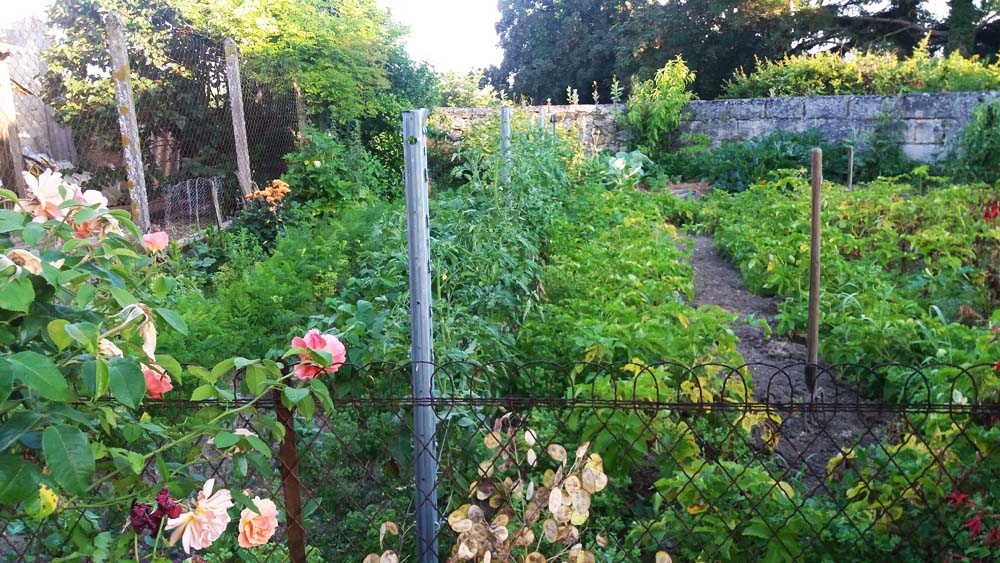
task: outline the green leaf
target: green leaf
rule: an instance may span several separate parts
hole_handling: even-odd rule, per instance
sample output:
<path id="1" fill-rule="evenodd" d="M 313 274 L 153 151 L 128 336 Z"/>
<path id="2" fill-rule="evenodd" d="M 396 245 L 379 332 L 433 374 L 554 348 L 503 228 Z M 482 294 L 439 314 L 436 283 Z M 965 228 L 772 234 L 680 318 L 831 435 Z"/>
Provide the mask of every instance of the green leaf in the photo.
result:
<path id="1" fill-rule="evenodd" d="M 32 430 L 35 426 L 43 417 L 43 415 L 35 411 L 20 410 L 11 414 L 4 425 L 0 429 L 0 453 L 4 452 L 10 448 L 26 433 Z"/>
<path id="2" fill-rule="evenodd" d="M 142 475 L 145 465 L 144 455 L 131 451 L 127 451 L 127 459 L 132 470 L 137 475 Z"/>
<path id="3" fill-rule="evenodd" d="M 219 378 L 235 369 L 235 358 L 230 358 L 225 360 L 224 360 L 215 365 L 211 371 L 212 380 L 210 382 L 214 384 Z"/>
<path id="4" fill-rule="evenodd" d="M 260 395 L 267 388 L 266 381 L 268 377 L 268 370 L 262 366 L 258 365 L 249 365 L 246 370 L 246 376 L 245 380 L 247 387 L 251 394 L 255 395 Z"/>
<path id="5" fill-rule="evenodd" d="M 21 232 L 21 237 L 28 247 L 35 247 L 43 237 L 45 232 L 41 223 L 33 222 L 29 222 L 23 229 Z"/>
<path id="6" fill-rule="evenodd" d="M 249 497 L 237 488 L 230 489 L 232 498 L 236 501 L 241 505 L 249 509 L 255 513 L 259 514 L 259 510 Z"/>
<path id="7" fill-rule="evenodd" d="M 6 284 L 0 286 L 0 309 L 27 313 L 29 308 L 35 297 L 34 289 L 30 280 L 25 275 L 10 279 Z"/>
<path id="8" fill-rule="evenodd" d="M 234 361 L 234 367 L 237 369 L 242 369 L 246 367 L 251 365 L 258 364 L 260 360 L 252 360 L 245 358 L 241 357 L 237 357 L 233 359 Z"/>
<path id="9" fill-rule="evenodd" d="M 302 416 L 308 419 L 312 418 L 315 412 L 315 402 L 311 395 L 306 395 L 297 405 L 297 410 Z"/>
<path id="10" fill-rule="evenodd" d="M 29 351 L 24 351 L 11 356 L 8 360 L 13 367 L 14 378 L 18 380 L 44 398 L 55 401 L 67 401 L 69 396 L 69 387 L 63 375 L 50 359 L 37 353 Z"/>
<path id="11" fill-rule="evenodd" d="M 221 431 L 213 437 L 213 442 L 216 448 L 222 450 L 233 446 L 239 442 L 242 436 L 240 436 L 228 431 Z"/>
<path id="12" fill-rule="evenodd" d="M 193 401 L 203 401 L 215 396 L 216 390 L 213 385 L 207 384 L 203 384 L 195 389 L 192 393 L 190 400 Z"/>
<path id="13" fill-rule="evenodd" d="M 99 357 L 94 363 L 95 372 L 94 376 L 94 399 L 99 398 L 105 395 L 108 390 L 111 376 L 108 364 Z"/>
<path id="14" fill-rule="evenodd" d="M 41 479 L 41 469 L 36 465 L 25 461 L 21 456 L 11 455 L 7 456 L 0 456 L 0 504 L 16 504 L 38 493 L 38 484 Z"/>
<path id="15" fill-rule="evenodd" d="M 309 384 L 309 386 L 313 393 L 319 400 L 321 405 L 328 413 L 333 411 L 334 408 L 332 398 L 326 385 L 318 379 L 312 379 Z"/>
<path id="16" fill-rule="evenodd" d="M 158 354 L 155 357 L 158 365 L 166 370 L 169 375 L 179 384 L 181 381 L 183 369 L 179 362 L 171 356 Z"/>
<path id="17" fill-rule="evenodd" d="M 43 433 L 42 440 L 42 449 L 50 477 L 62 487 L 73 494 L 84 494 L 91 483 L 92 476 L 96 470 L 90 443 L 85 434 L 76 427 L 64 425 L 57 425 L 48 427 Z"/>
<path id="18" fill-rule="evenodd" d="M 109 363 L 109 386 L 112 394 L 118 401 L 131 408 L 136 409 L 146 394 L 145 378 L 139 366 L 135 361 L 123 358 L 113 358 Z"/>
<path id="19" fill-rule="evenodd" d="M 19 199 L 16 193 L 8 189 L 0 187 L 0 196 L 12 202 L 17 203 Z"/>
<path id="20" fill-rule="evenodd" d="M 100 332 L 97 326 L 88 322 L 80 322 L 82 323 L 67 324 L 64 328 L 68 335 L 80 344 L 89 352 L 93 354 L 97 351 Z"/>
<path id="21" fill-rule="evenodd" d="M 11 365 L 5 361 L 0 361 L 0 405 L 5 402 L 13 391 L 14 383 L 14 374 Z"/>
<path id="22" fill-rule="evenodd" d="M 169 309 L 163 308 L 154 308 L 155 312 L 170 326 L 183 335 L 187 335 L 188 331 L 188 326 L 181 316 L 177 313 Z"/>
<path id="23" fill-rule="evenodd" d="M 188 373 L 203 381 L 210 384 L 214 384 L 215 380 L 212 375 L 210 371 L 200 366 L 194 365 L 189 365 L 187 368 Z"/>
<path id="24" fill-rule="evenodd" d="M 111 287 L 109 291 L 120 307 L 124 308 L 124 307 L 140 302 L 137 298 L 124 288 L 118 287 Z"/>
<path id="25" fill-rule="evenodd" d="M 272 453 L 271 449 L 262 439 L 255 435 L 249 435 L 244 437 L 251 446 L 256 450 L 267 457 L 271 457 Z"/>
<path id="26" fill-rule="evenodd" d="M 71 344 L 73 340 L 66 331 L 65 327 L 70 323 L 64 319 L 56 319 L 47 324 L 47 331 L 50 337 L 60 351 L 64 349 Z"/>
<path id="27" fill-rule="evenodd" d="M 286 387 L 282 393 L 291 405 L 296 405 L 309 394 L 309 390 L 304 388 Z"/>
<path id="28" fill-rule="evenodd" d="M 94 285 L 86 284 L 79 287 L 75 301 L 78 307 L 85 307 L 89 305 L 93 299 L 96 293 L 96 289 Z"/>

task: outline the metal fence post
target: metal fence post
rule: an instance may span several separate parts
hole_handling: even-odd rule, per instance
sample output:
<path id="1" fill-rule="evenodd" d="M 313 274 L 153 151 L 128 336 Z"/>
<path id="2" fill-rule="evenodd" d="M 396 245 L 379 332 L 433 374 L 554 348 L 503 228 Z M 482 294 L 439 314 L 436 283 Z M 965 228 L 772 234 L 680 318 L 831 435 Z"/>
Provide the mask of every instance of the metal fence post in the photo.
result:
<path id="1" fill-rule="evenodd" d="M 116 14 L 109 14 L 105 20 L 108 36 L 109 52 L 112 65 L 112 76 L 114 80 L 116 101 L 118 105 L 119 124 L 133 217 L 139 229 L 143 232 L 148 232 L 151 228 L 147 193 L 140 144 L 139 129 L 137 121 L 131 84 L 127 47 L 124 35 L 122 19 Z"/>
<path id="2" fill-rule="evenodd" d="M 539 109 L 539 129 L 544 133 L 546 129 L 546 107 L 542 105 Z"/>
<path id="3" fill-rule="evenodd" d="M 13 188 L 19 197 L 27 197 L 26 183 L 22 175 L 23 165 L 23 159 L 16 119 L 16 112 L 12 87 L 7 62 L 0 59 L 0 183 L 9 188 Z"/>
<path id="4" fill-rule="evenodd" d="M 283 495 L 285 504 L 288 554 L 289 560 L 295 563 L 306 563 L 305 535 L 301 501 L 301 484 L 299 470 L 299 460 L 296 443 L 296 437 L 294 423 L 294 416 L 291 410 L 282 403 L 280 392 L 274 391 L 274 400 L 277 419 L 284 429 L 284 436 L 279 448 L 279 461 Z"/>
<path id="5" fill-rule="evenodd" d="M 849 147 L 848 163 L 847 187 L 849 191 L 853 191 L 854 177 L 854 166 L 855 148 L 852 146 Z"/>
<path id="6" fill-rule="evenodd" d="M 504 160 L 502 172 L 502 178 L 505 185 L 509 183 L 511 159 L 511 108 L 508 106 L 503 106 L 500 111 L 501 131 L 502 152 Z"/>
<path id="7" fill-rule="evenodd" d="M 415 481 L 417 516 L 417 560 L 421 563 L 438 563 L 438 536 L 436 417 L 433 406 L 427 403 L 434 395 L 433 383 L 434 369 L 431 300 L 431 270 L 426 142 L 426 109 L 403 111 L 402 119 L 409 261 L 412 381 L 414 405 L 414 421 Z"/>
<path id="8" fill-rule="evenodd" d="M 231 38 L 227 38 L 224 43 L 226 62 L 226 71 L 228 90 L 231 108 L 237 165 L 237 177 L 242 193 L 246 196 L 253 191 L 244 112 L 238 48 L 235 42 Z"/>
<path id="9" fill-rule="evenodd" d="M 811 237 L 809 275 L 809 292 L 807 334 L 807 364 L 805 368 L 805 379 L 810 395 L 814 394 L 818 363 L 820 288 L 821 218 L 821 190 L 823 179 L 823 162 L 822 149 L 815 147 L 812 151 L 811 196 Z"/>

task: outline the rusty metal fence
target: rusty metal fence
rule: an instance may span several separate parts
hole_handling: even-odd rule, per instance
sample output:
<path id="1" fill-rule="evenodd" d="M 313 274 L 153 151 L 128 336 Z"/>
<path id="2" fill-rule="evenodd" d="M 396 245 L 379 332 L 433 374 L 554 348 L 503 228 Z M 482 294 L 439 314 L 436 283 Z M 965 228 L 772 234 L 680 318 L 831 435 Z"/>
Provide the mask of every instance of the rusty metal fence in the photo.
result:
<path id="1" fill-rule="evenodd" d="M 221 459 L 203 467 L 204 476 L 271 495 L 283 513 L 283 528 L 269 545 L 242 553 L 242 560 L 261 561 L 523 561 L 657 562 L 668 561 L 995 561 L 1000 553 L 1000 411 L 996 390 L 979 388 L 996 366 L 830 367 L 821 370 L 815 392 L 808 396 L 801 386 L 803 366 L 683 366 L 669 363 L 608 365 L 499 362 L 481 365 L 455 363 L 435 366 L 436 398 L 418 401 L 408 394 L 412 365 L 387 363 L 345 367 L 328 386 L 335 407 L 307 418 L 288 411 L 277 401 L 263 406 L 287 432 L 269 464 Z M 438 492 L 431 498 L 418 498 L 414 488 L 413 409 L 431 405 L 437 417 Z M 8 560 L 30 561 L 39 542 L 65 541 L 74 530 L 13 530 L 7 525 L 0 540 Z M 414 516 L 420 503 L 433 503 L 439 512 L 438 559 L 416 552 Z M 149 407 L 183 418 L 215 404 L 164 400 Z M 83 510 L 74 526 L 122 527 Z M 874 393 L 896 393 L 894 401 L 869 401 Z M 756 380 L 770 383 L 752 389 L 750 367 Z"/>

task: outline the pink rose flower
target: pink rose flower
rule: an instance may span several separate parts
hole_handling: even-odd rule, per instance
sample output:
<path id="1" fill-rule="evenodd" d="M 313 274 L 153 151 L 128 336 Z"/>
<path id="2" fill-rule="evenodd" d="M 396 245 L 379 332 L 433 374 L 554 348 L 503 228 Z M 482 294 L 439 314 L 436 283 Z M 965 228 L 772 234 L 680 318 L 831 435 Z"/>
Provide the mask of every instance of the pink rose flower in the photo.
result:
<path id="1" fill-rule="evenodd" d="M 230 521 L 228 509 L 234 506 L 230 491 L 226 489 L 221 489 L 213 493 L 214 479 L 209 479 L 205 484 L 192 510 L 188 512 L 181 513 L 177 518 L 169 518 L 164 530 L 175 530 L 168 541 L 172 545 L 181 540 L 185 553 L 190 553 L 192 549 L 197 551 L 208 547 L 223 534 Z"/>
<path id="2" fill-rule="evenodd" d="M 325 367 L 318 365 L 306 355 L 300 355 L 300 359 L 295 368 L 294 374 L 299 379 L 306 380 L 316 378 L 319 374 L 334 373 L 346 362 L 346 349 L 336 336 L 329 334 L 322 334 L 316 329 L 311 329 L 302 337 L 294 337 L 291 343 L 291 347 L 309 350 L 318 350 L 331 354 L 331 362 L 329 366 Z"/>
<path id="3" fill-rule="evenodd" d="M 163 368 L 155 364 L 148 365 L 142 364 L 142 370 L 145 380 L 147 391 L 151 399 L 161 399 L 163 394 L 168 392 L 173 389 L 170 377 Z"/>
<path id="4" fill-rule="evenodd" d="M 277 509 L 275 503 L 269 499 L 261 499 L 255 496 L 252 500 L 259 513 L 256 513 L 248 508 L 242 510 L 238 527 L 239 531 L 238 541 L 239 547 L 248 548 L 263 545 L 267 543 L 275 533 L 278 524 L 277 519 Z"/>
<path id="5" fill-rule="evenodd" d="M 167 233 L 163 231 L 159 231 L 157 232 L 149 233 L 142 236 L 142 243 L 148 252 L 155 252 L 160 251 L 166 248 L 169 242 L 169 237 Z"/>
<path id="6" fill-rule="evenodd" d="M 36 222 L 43 222 L 49 220 L 62 220 L 65 216 L 66 210 L 59 207 L 63 202 L 82 197 L 79 188 L 65 183 L 60 173 L 47 170 L 37 177 L 26 171 L 22 172 L 27 186 L 27 192 L 31 199 L 27 207 L 32 213 Z"/>

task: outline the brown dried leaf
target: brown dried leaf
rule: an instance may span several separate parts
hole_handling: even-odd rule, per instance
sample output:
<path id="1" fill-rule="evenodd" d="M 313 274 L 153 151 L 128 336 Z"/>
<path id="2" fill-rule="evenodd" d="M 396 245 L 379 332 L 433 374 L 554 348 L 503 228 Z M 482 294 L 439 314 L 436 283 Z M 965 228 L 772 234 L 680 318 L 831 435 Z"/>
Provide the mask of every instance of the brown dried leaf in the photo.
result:
<path id="1" fill-rule="evenodd" d="M 595 538 L 595 543 L 600 547 L 607 547 L 609 544 L 609 540 L 600 534 L 597 534 Z"/>
<path id="2" fill-rule="evenodd" d="M 379 533 L 380 547 L 382 546 L 386 533 L 389 533 L 395 536 L 399 537 L 399 530 L 397 525 L 394 522 L 388 521 L 381 525 Z"/>
<path id="3" fill-rule="evenodd" d="M 399 563 L 399 556 L 393 550 L 388 550 L 383 552 L 379 560 L 379 563 Z"/>
<path id="4" fill-rule="evenodd" d="M 534 543 L 535 539 L 535 533 L 529 528 L 522 528 L 515 537 L 514 546 L 523 548 L 527 547 Z"/>
<path id="5" fill-rule="evenodd" d="M 456 558 L 460 561 L 467 561 L 475 558 L 477 552 L 472 549 L 464 542 L 459 544 L 458 549 L 456 554 Z"/>
<path id="6" fill-rule="evenodd" d="M 375 553 L 369 553 L 365 558 L 362 563 L 380 563 L 380 555 Z"/>
<path id="7" fill-rule="evenodd" d="M 533 482 L 529 482 L 526 488 L 525 499 L 529 501 L 533 499 L 535 491 L 535 487 Z"/>
<path id="8" fill-rule="evenodd" d="M 559 526 L 553 519 L 548 519 L 543 522 L 543 532 L 547 541 L 551 543 L 555 543 L 559 536 Z"/>
<path id="9" fill-rule="evenodd" d="M 544 555 L 536 551 L 529 554 L 525 557 L 524 563 L 546 563 L 546 559 Z"/>
<path id="10" fill-rule="evenodd" d="M 571 515 L 570 523 L 576 526 L 582 525 L 586 522 L 589 517 L 589 512 L 578 512 L 574 510 Z"/>
<path id="11" fill-rule="evenodd" d="M 448 515 L 448 521 L 453 530 L 460 533 L 462 531 L 455 528 L 456 523 L 468 519 L 469 510 L 472 505 L 470 504 L 464 504 Z"/>
<path id="12" fill-rule="evenodd" d="M 550 444 L 547 448 L 547 452 L 550 457 L 555 461 L 559 463 L 564 463 L 567 458 L 567 453 L 564 447 L 558 444 Z"/>
<path id="13" fill-rule="evenodd" d="M 582 489 L 576 489 L 570 496 L 569 500 L 576 512 L 588 512 L 591 504 L 591 495 L 586 491 Z"/>
<path id="14" fill-rule="evenodd" d="M 527 446 L 532 447 L 537 443 L 537 435 L 533 429 L 529 428 L 524 431 L 524 439 Z"/>
<path id="15" fill-rule="evenodd" d="M 500 446 L 504 438 L 503 434 L 497 431 L 492 431 L 487 434 L 484 438 L 484 445 L 489 449 L 495 449 Z"/>
<path id="16" fill-rule="evenodd" d="M 548 502 L 548 510 L 554 514 L 556 514 L 563 508 L 563 491 L 559 488 L 555 488 L 549 493 Z"/>
<path id="17" fill-rule="evenodd" d="M 579 478 L 576 474 L 572 474 L 566 478 L 566 479 L 563 483 L 563 488 L 567 494 L 571 496 L 577 491 L 581 489 L 581 483 Z"/>
<path id="18" fill-rule="evenodd" d="M 529 448 L 526 455 L 529 466 L 534 467 L 537 462 L 537 455 L 534 449 Z"/>
<path id="19" fill-rule="evenodd" d="M 482 563 L 491 563 L 492 559 L 492 556 L 490 551 L 486 551 L 483 556 Z"/>
<path id="20" fill-rule="evenodd" d="M 571 519 L 573 511 L 572 506 L 567 503 L 562 506 L 559 511 L 553 514 L 554 519 L 558 522 L 563 524 L 568 523 Z"/>
<path id="21" fill-rule="evenodd" d="M 473 505 L 468 508 L 468 517 L 472 522 L 477 523 L 484 521 L 485 515 L 482 509 L 479 506 Z"/>
<path id="22" fill-rule="evenodd" d="M 545 488 L 550 488 L 554 485 L 555 481 L 555 473 L 550 469 L 546 469 L 543 474 L 543 478 L 542 482 Z"/>
<path id="23" fill-rule="evenodd" d="M 576 459 L 582 459 L 586 455 L 588 450 L 590 446 L 590 441 L 583 443 L 579 445 L 576 451 Z"/>
<path id="24" fill-rule="evenodd" d="M 667 552 L 663 551 L 658 551 L 655 556 L 655 563 L 672 563 L 672 558 Z"/>

